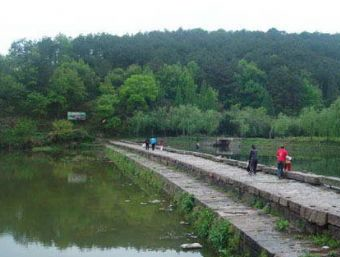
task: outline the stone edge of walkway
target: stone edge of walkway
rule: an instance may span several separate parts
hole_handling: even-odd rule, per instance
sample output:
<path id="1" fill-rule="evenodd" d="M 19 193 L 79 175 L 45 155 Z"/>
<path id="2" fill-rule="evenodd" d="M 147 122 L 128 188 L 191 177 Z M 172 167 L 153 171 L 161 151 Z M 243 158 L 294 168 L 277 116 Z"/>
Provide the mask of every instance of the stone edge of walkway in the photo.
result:
<path id="1" fill-rule="evenodd" d="M 220 210 L 213 209 L 209 206 L 203 201 L 195 196 L 196 200 L 202 205 L 210 209 L 217 215 L 221 218 L 226 219 L 243 235 L 243 240 L 247 241 L 247 246 L 255 252 L 258 257 L 262 249 L 266 251 L 270 256 L 275 257 L 287 256 L 292 257 L 292 255 L 287 255 L 287 250 L 282 252 L 283 251 L 277 251 L 275 247 L 268 249 L 264 244 L 263 240 L 259 241 L 253 238 L 248 232 L 243 230 L 240 226 L 236 224 L 226 216 L 221 215 Z M 167 188 L 166 191 L 172 193 L 173 193 L 177 190 L 184 192 L 190 193 L 186 189 L 181 187 L 171 180 L 160 173 L 152 167 L 146 166 L 134 159 L 126 155 L 125 156 L 139 165 L 147 168 L 158 175 L 162 180 L 166 182 L 167 185 L 171 187 L 171 189 Z M 302 256 L 307 249 L 305 248 L 300 251 L 295 253 L 295 256 Z M 139 156 L 147 159 L 147 158 L 133 151 L 131 152 L 131 149 L 126 149 L 125 151 L 136 154 Z M 301 241 L 300 245 L 311 246 L 311 244 L 305 241 Z M 125 149 L 124 147 L 115 145 L 113 146 L 120 149 Z M 315 250 L 315 248 L 311 248 L 308 250 Z M 258 211 L 256 210 L 252 213 L 257 213 Z M 275 242 L 279 242 L 276 237 Z M 259 214 L 255 214 L 262 217 L 264 217 Z M 112 150 L 117 151 L 117 150 L 111 148 Z M 166 165 L 163 166 L 168 169 Z M 120 154 L 124 154 L 121 151 Z M 150 161 L 156 161 L 148 159 Z M 160 165 L 164 165 L 157 162 Z M 268 219 L 272 219 L 269 217 L 268 215 Z M 246 207 L 250 209 L 252 208 Z M 227 196 L 224 197 L 228 198 Z"/>
<path id="2" fill-rule="evenodd" d="M 146 152 L 141 149 L 132 148 L 125 145 L 125 147 L 132 151 L 137 152 L 143 155 L 157 157 L 164 160 L 166 162 L 171 162 L 175 165 L 192 172 L 195 170 L 197 174 L 202 175 L 207 177 L 216 184 L 222 183 L 242 191 L 242 192 L 250 194 L 257 197 L 260 197 L 266 201 L 271 202 L 280 208 L 284 208 L 284 211 L 289 211 L 289 216 L 302 219 L 311 226 L 307 230 L 314 231 L 322 231 L 326 228 L 335 237 L 340 241 L 340 216 L 332 214 L 316 208 L 305 206 L 280 196 L 266 192 L 250 185 L 244 184 L 242 182 L 236 181 L 229 177 L 223 177 L 215 173 L 188 165 L 184 162 L 172 159 L 168 157 L 162 157 L 154 153 Z M 184 154 L 187 151 L 180 151 L 175 153 Z M 129 142 L 118 141 L 124 144 L 132 144 Z"/>
<path id="3" fill-rule="evenodd" d="M 328 187 L 332 189 L 340 190 L 340 178 L 335 177 L 318 175 L 306 172 L 295 171 L 286 172 L 286 178 L 313 185 L 319 185 Z M 192 151 L 175 149 L 170 147 L 163 148 L 165 151 L 195 156 L 211 160 L 217 162 L 222 162 L 232 166 L 236 166 L 243 169 L 246 169 L 248 164 L 247 162 L 233 159 L 225 158 L 217 156 L 210 154 Z M 260 164 L 258 166 L 258 171 L 261 171 L 267 174 L 276 175 L 277 168 L 273 166 L 269 166 Z M 126 143 L 139 145 L 138 143 L 126 140 L 119 140 L 122 142 Z"/>

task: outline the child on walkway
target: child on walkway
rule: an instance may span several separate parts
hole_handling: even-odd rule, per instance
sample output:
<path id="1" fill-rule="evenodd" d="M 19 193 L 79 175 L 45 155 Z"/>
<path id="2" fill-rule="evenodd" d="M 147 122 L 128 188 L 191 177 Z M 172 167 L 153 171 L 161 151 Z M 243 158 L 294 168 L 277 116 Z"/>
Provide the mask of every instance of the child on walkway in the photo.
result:
<path id="1" fill-rule="evenodd" d="M 286 171 L 291 171 L 292 169 L 292 157 L 287 155 L 286 158 L 284 169 Z"/>

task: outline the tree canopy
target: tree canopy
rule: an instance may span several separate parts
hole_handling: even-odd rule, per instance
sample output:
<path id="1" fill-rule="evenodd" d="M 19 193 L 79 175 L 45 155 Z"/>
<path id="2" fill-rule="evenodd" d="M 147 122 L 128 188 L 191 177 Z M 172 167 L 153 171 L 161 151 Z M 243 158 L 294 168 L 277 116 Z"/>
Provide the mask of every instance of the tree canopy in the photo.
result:
<path id="1" fill-rule="evenodd" d="M 302 124 L 315 134 L 335 133 L 336 125 L 332 124 L 328 130 L 317 129 L 306 121 L 316 117 L 323 117 L 330 120 L 337 117 L 337 99 L 340 93 L 340 35 L 313 33 L 290 34 L 274 29 L 264 32 L 239 31 L 229 32 L 222 30 L 208 32 L 200 29 L 188 30 L 180 29 L 176 31 L 156 31 L 131 35 L 118 36 L 107 34 L 91 34 L 70 38 L 61 34 L 53 38 L 46 37 L 36 41 L 22 39 L 14 42 L 6 56 L 0 56 L 0 119 L 12 117 L 54 121 L 56 119 L 65 118 L 67 111 L 87 111 L 93 129 L 120 133 L 156 130 L 163 133 L 215 133 L 217 129 L 221 133 L 234 133 L 247 136 L 262 136 L 277 131 L 276 135 L 281 135 L 279 128 L 289 134 L 307 134 L 307 129 L 295 129 Z M 263 127 L 255 122 L 254 117 L 263 119 L 264 123 L 273 120 L 271 125 Z M 290 121 L 294 126 L 287 127 L 282 121 Z M 154 125 L 161 119 L 163 124 Z M 310 119 L 302 119 L 303 114 Z"/>

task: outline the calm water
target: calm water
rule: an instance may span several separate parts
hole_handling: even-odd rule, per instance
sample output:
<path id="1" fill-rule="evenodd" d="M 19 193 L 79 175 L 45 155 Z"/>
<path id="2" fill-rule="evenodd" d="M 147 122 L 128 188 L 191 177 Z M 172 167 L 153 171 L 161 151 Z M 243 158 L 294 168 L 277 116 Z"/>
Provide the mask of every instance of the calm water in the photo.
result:
<path id="1" fill-rule="evenodd" d="M 300 142 L 295 139 L 242 139 L 237 139 L 231 142 L 229 149 L 216 148 L 212 145 L 216 142 L 216 138 L 208 137 L 185 137 L 171 138 L 172 137 L 164 139 L 167 145 L 177 148 L 196 151 L 195 145 L 197 141 L 200 143 L 200 147 L 199 151 L 217 155 L 223 155 L 230 158 L 240 160 L 247 160 L 250 149 L 252 144 L 255 144 L 258 150 L 259 160 L 260 164 L 272 165 L 276 166 L 276 150 L 283 142 L 293 159 L 293 170 L 308 172 L 312 172 L 318 174 L 323 175 L 340 177 L 340 144 L 333 142 L 322 142 L 314 141 Z"/>
<path id="2" fill-rule="evenodd" d="M 1 154 L 0 162 L 0 257 L 14 257 L 85 256 L 119 256 L 132 257 L 136 256 L 159 257 L 213 257 L 210 250 L 205 248 L 200 251 L 181 251 L 180 244 L 194 241 L 187 236 L 191 231 L 190 227 L 180 225 L 181 217 L 175 212 L 165 211 L 161 208 L 169 208 L 169 200 L 164 196 L 143 190 L 133 183 L 120 172 L 114 168 L 113 164 L 97 160 L 89 155 L 69 154 L 65 156 L 52 157 L 44 154 Z M 160 200 L 160 203 L 149 203 L 154 200 Z"/>

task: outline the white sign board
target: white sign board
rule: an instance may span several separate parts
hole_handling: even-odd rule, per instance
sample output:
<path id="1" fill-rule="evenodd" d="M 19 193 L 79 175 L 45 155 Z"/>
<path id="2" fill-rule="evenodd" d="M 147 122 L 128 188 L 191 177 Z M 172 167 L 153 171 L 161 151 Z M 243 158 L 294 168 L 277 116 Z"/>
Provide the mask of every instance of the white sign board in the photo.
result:
<path id="1" fill-rule="evenodd" d="M 84 112 L 67 112 L 67 119 L 70 120 L 86 120 L 86 113 Z"/>

